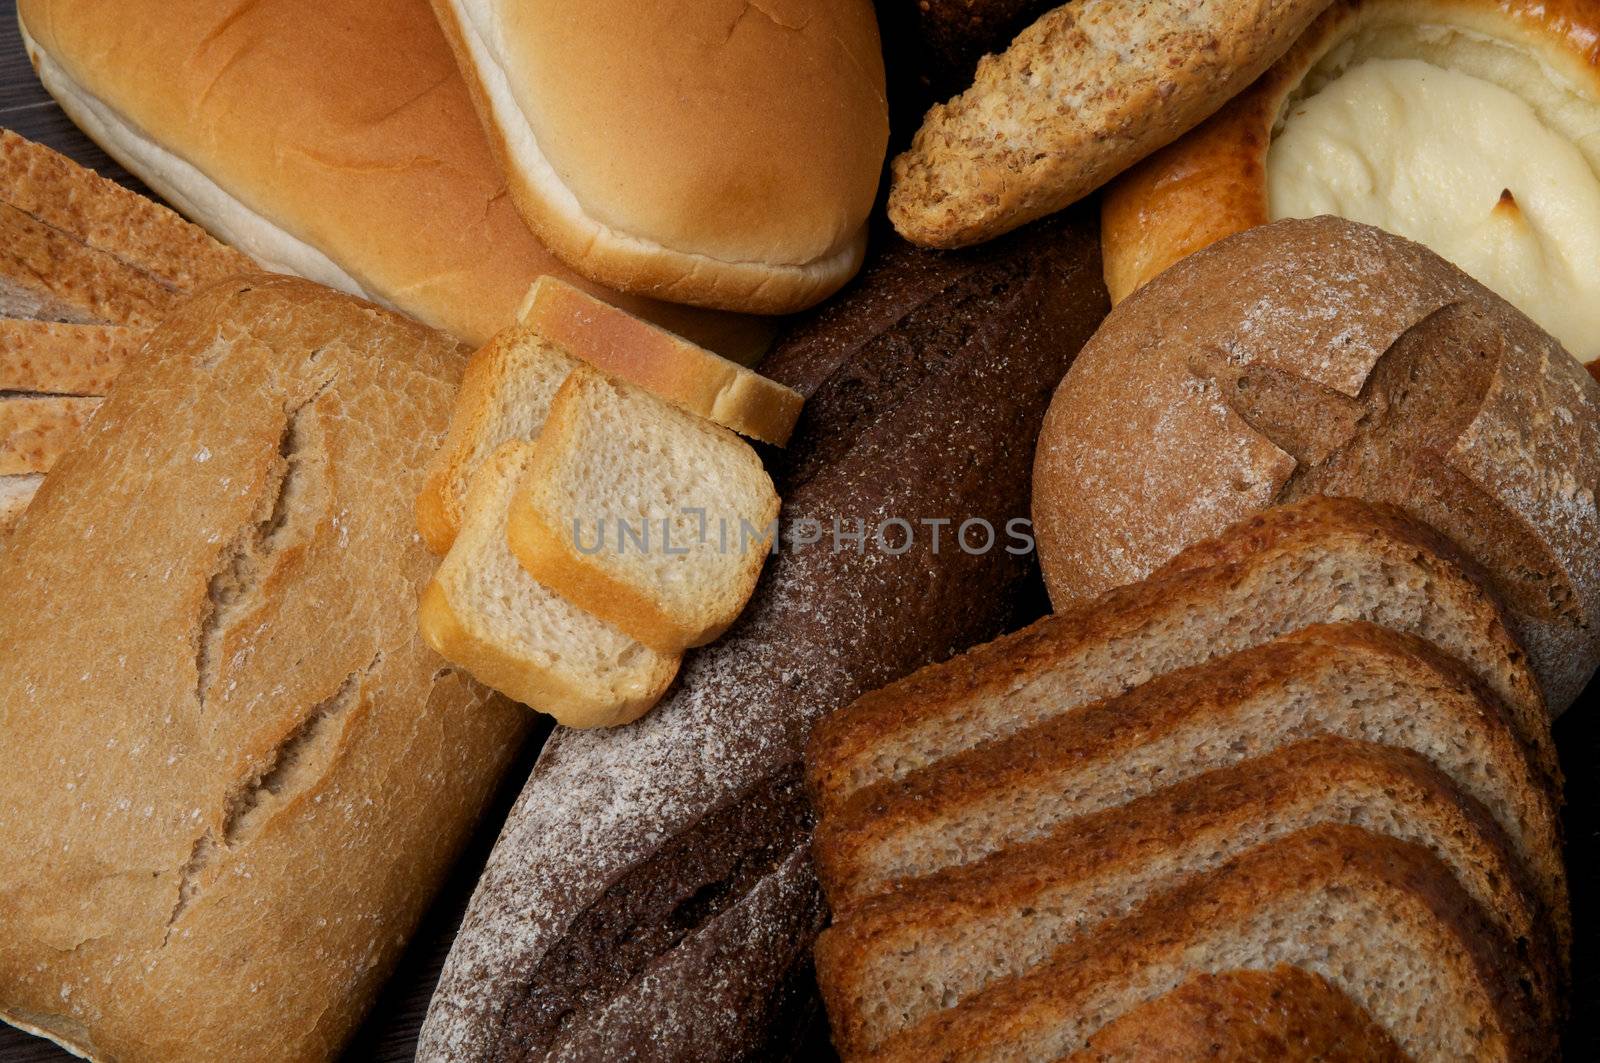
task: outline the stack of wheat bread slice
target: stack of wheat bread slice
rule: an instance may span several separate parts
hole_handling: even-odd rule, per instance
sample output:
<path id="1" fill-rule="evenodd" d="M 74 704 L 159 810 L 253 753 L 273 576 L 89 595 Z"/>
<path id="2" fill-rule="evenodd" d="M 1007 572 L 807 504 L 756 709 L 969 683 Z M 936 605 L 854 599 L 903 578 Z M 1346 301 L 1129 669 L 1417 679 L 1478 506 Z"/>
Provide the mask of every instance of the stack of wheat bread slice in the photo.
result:
<path id="1" fill-rule="evenodd" d="M 146 333 L 176 301 L 209 282 L 256 268 L 251 261 L 164 208 L 8 131 L 0 129 L 0 536 L 18 519 L 56 461 L 75 440 Z"/>
<path id="2" fill-rule="evenodd" d="M 798 394 L 551 278 L 541 278 L 529 295 L 522 323 L 499 334 L 469 362 L 445 445 L 433 461 L 417 505 L 418 528 L 431 550 L 446 556 L 422 597 L 419 615 L 423 635 L 434 649 L 488 685 L 571 726 L 613 726 L 633 721 L 663 697 L 677 673 L 683 650 L 712 641 L 734 621 L 755 588 L 780 502 L 759 457 L 735 432 L 780 442 L 787 439 L 801 408 Z"/>
<path id="3" fill-rule="evenodd" d="M 1243 1015 L 1289 1015 L 1303 1058 L 1541 1058 L 1549 1054 L 1564 992 L 1570 924 L 1557 814 L 1561 782 L 1541 693 L 1495 602 L 1451 545 L 1391 509 L 1319 497 L 1268 511 L 1181 555 L 1155 576 L 873 693 L 819 725 L 807 753 L 808 781 L 820 815 L 814 855 L 835 919 L 816 947 L 818 970 L 838 1046 L 849 1059 L 1093 1059 L 1176 1053 L 1184 1036 L 1264 1059 Z"/>

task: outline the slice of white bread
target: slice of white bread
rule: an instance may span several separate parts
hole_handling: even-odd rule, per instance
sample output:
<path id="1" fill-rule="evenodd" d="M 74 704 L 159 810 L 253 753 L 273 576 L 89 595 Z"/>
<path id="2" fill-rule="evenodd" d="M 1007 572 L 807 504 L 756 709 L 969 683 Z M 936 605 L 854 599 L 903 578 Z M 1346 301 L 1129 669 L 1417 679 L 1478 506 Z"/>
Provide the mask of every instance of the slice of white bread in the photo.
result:
<path id="1" fill-rule="evenodd" d="M 769 550 L 780 500 L 756 452 L 740 438 L 645 391 L 582 365 L 571 372 L 556 397 L 510 509 L 507 528 L 511 550 L 530 574 L 563 597 L 663 654 L 711 642 L 733 622 L 750 598 Z"/>
<path id="2" fill-rule="evenodd" d="M 1061 1063 L 1156 1063 L 1167 1060 L 1225 1059 L 1237 1063 L 1412 1063 L 1392 1037 L 1362 1008 L 1320 976 L 1292 966 L 1279 965 L 1268 971 L 1245 969 L 1195 976 L 1173 990 L 1134 1008 L 1093 1034 L 1084 1048 L 1068 1056 Z"/>
<path id="3" fill-rule="evenodd" d="M 846 1056 L 871 1050 L 893 1033 L 1006 977 L 1024 974 L 1067 940 L 1132 910 L 1147 897 L 1191 876 L 1208 873 L 1251 848 L 1320 823 L 1348 823 L 1432 850 L 1476 901 L 1530 957 L 1546 998 L 1556 999 L 1561 976 L 1555 926 L 1568 924 L 1564 895 L 1550 913 L 1508 837 L 1490 814 L 1422 756 L 1402 748 L 1326 737 L 1309 740 L 1181 782 L 1134 801 L 1063 821 L 1041 839 L 1012 847 L 989 858 L 904 883 L 835 919 L 816 944 L 818 974 L 838 1044 Z M 1558 853 L 1541 853 L 1541 864 L 1560 873 Z"/>
<path id="4" fill-rule="evenodd" d="M 805 399 L 789 388 L 553 277 L 545 276 L 535 282 L 520 313 L 521 321 L 570 355 L 586 361 L 609 374 L 639 386 L 691 412 L 749 437 L 781 446 L 788 442 Z"/>
<path id="5" fill-rule="evenodd" d="M 528 328 L 512 327 L 501 331 L 469 360 L 456 401 L 445 442 L 431 460 L 416 506 L 418 529 L 431 552 L 442 555 L 449 551 L 461 527 L 469 486 L 482 463 L 506 442 L 530 442 L 540 433 L 554 397 L 576 362 Z"/>
<path id="6" fill-rule="evenodd" d="M 1323 825 L 1252 850 L 1213 874 L 1189 880 L 1094 934 L 1074 938 L 1026 976 L 1000 981 L 956 1007 L 933 1014 L 890 1041 L 873 1058 L 886 1063 L 1000 1059 L 1048 1063 L 1081 1049 L 1098 1029 L 1200 974 L 1292 964 L 1321 976 L 1356 1003 L 1416 1061 L 1552 1059 L 1557 1053 L 1555 1026 L 1540 1021 L 1544 1011 L 1526 961 L 1439 860 L 1420 847 L 1345 825 Z"/>
<path id="7" fill-rule="evenodd" d="M 1173 783 L 1316 736 L 1331 735 L 1412 749 L 1426 758 L 1467 795 L 1482 803 L 1514 843 L 1553 912 L 1565 911 L 1564 873 L 1552 781 L 1532 766 L 1502 707 L 1465 669 L 1416 638 L 1361 622 L 1309 628 L 1273 642 L 1151 680 L 1126 694 L 1085 706 L 902 778 L 862 791 L 818 826 L 815 843 L 818 871 L 837 912 L 896 882 L 980 859 L 1011 844 L 1040 837 L 1070 818 L 1121 804 Z"/>
<path id="8" fill-rule="evenodd" d="M 102 400 L 94 398 L 13 394 L 0 396 L 0 475 L 19 475 L 48 472 L 76 438 Z"/>
<path id="9" fill-rule="evenodd" d="M 807 753 L 808 782 L 820 811 L 832 814 L 856 789 L 900 777 L 955 752 L 1006 735 L 1095 700 L 1120 693 L 1157 675 L 1255 645 L 1311 624 L 1360 619 L 1419 635 L 1465 665 L 1502 700 L 1540 768 L 1553 778 L 1558 774 L 1542 694 L 1495 600 L 1476 583 L 1470 566 L 1445 540 L 1391 508 L 1345 499 L 1318 498 L 1266 511 L 1229 529 L 1215 543 L 1194 546 L 1149 580 L 1113 592 L 874 692 L 818 724 Z"/>
<path id="10" fill-rule="evenodd" d="M 655 653 L 614 628 L 577 609 L 543 587 L 518 565 L 506 546 L 505 519 L 515 485 L 533 457 L 531 445 L 513 441 L 496 450 L 472 478 L 462 531 L 422 595 L 419 616 L 422 635 L 431 647 L 487 685 L 572 727 L 616 726 L 637 719 L 660 699 L 676 675 L 679 659 Z"/>

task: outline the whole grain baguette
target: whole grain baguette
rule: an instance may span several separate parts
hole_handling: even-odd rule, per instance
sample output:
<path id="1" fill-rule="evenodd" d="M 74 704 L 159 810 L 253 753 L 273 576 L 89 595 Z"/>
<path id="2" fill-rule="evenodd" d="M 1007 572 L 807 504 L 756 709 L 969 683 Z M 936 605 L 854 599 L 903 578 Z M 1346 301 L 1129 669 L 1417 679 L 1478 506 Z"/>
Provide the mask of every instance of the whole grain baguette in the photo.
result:
<path id="1" fill-rule="evenodd" d="M 835 921 L 816 943 L 817 965 L 837 1043 L 847 1056 L 871 1050 L 890 1034 L 1005 977 L 1023 974 L 1068 940 L 1137 908 L 1150 894 L 1211 871 L 1246 850 L 1320 823 L 1348 823 L 1428 848 L 1528 957 L 1545 999 L 1559 1000 L 1570 925 L 1559 851 L 1532 852 L 1526 862 L 1492 815 L 1422 756 L 1403 748 L 1325 737 L 1304 741 L 1173 784 L 1132 801 L 1061 821 L 1040 838 L 1005 848 L 985 859 L 907 881 L 848 910 L 835 903 Z"/>
<path id="2" fill-rule="evenodd" d="M 1084 706 L 908 775 L 861 791 L 819 824 L 815 848 L 819 874 L 836 910 L 846 909 L 897 881 L 977 860 L 1016 842 L 1039 837 L 1068 819 L 1125 802 L 1187 778 L 1323 734 L 1408 748 L 1420 753 L 1490 811 L 1535 875 L 1541 896 L 1555 913 L 1566 907 L 1553 775 L 1535 766 L 1501 706 L 1463 668 L 1417 639 L 1363 623 L 1312 627 L 1257 647 L 1152 679 L 1128 693 Z"/>
<path id="3" fill-rule="evenodd" d="M 1094 935 L 1074 939 L 1024 977 L 1005 980 L 954 1008 L 936 1013 L 891 1041 L 875 1058 L 887 1063 L 996 1059 L 1049 1062 L 1081 1049 L 1107 1024 L 1198 974 L 1293 964 L 1323 978 L 1360 1006 L 1418 1063 L 1455 1060 L 1549 1060 L 1557 1056 L 1556 1029 L 1539 1021 L 1541 1010 L 1524 960 L 1442 864 L 1424 849 L 1348 826 L 1321 826 L 1250 851 L 1217 873 L 1189 881 Z"/>
<path id="4" fill-rule="evenodd" d="M 526 712 L 469 681 L 428 650 L 417 634 L 414 602 L 434 563 L 411 531 L 410 511 L 423 463 L 443 434 L 462 364 L 455 342 L 396 314 L 298 280 L 258 277 L 218 285 L 176 308 L 51 475 L 1 553 L 0 758 L 31 767 L 0 774 L 0 1017 L 96 1059 L 140 1061 L 305 1061 L 334 1058 L 375 997 L 529 727 Z"/>
<path id="5" fill-rule="evenodd" d="M 1280 965 L 1268 971 L 1247 969 L 1197 975 L 1165 994 L 1131 1009 L 1093 1034 L 1084 1047 L 1066 1057 L 1063 1063 L 1159 1063 L 1180 1059 L 1224 1059 L 1237 1063 L 1411 1063 L 1410 1059 L 1366 1011 L 1322 977 L 1297 967 Z"/>
<path id="6" fill-rule="evenodd" d="M 687 656 L 678 688 L 643 721 L 604 735 L 559 730 L 546 748 L 503 832 L 457 938 L 423 1028 L 420 1060 L 553 1058 L 561 1044 L 581 1045 L 587 1058 L 626 1058 L 661 1043 L 683 1059 L 754 1056 L 792 1041 L 795 998 L 809 999 L 809 943 L 823 922 L 817 888 L 804 859 L 811 825 L 798 770 L 801 748 L 812 722 L 863 691 L 1009 624 L 1029 565 L 1001 550 L 979 556 L 932 548 L 925 536 L 916 550 L 897 556 L 831 550 L 831 543 L 781 553 L 768 564 L 751 606 L 721 641 Z M 847 294 L 792 330 L 764 368 L 808 398 L 799 428 L 774 473 L 792 520 L 872 519 L 883 512 L 1005 521 L 1025 508 L 1025 469 L 1041 398 L 1103 313 L 1090 232 L 1078 219 L 1065 218 L 972 254 L 936 257 L 893 244 Z M 629 1008 L 660 1018 L 642 1028 L 614 1012 L 625 997 Z"/>
<path id="7" fill-rule="evenodd" d="M 1500 607 L 1475 581 L 1475 570 L 1439 536 L 1392 509 L 1341 499 L 1319 498 L 1268 510 L 1224 532 L 1214 550 L 1222 563 L 1200 567 L 1201 556 L 1141 583 L 1123 587 L 865 697 L 819 724 L 807 753 L 808 782 L 821 813 L 831 816 L 855 791 L 879 781 L 896 779 L 943 757 L 1130 688 L 1153 676 L 1251 646 L 1314 623 L 1362 619 L 1420 636 L 1460 661 L 1497 695 L 1547 768 L 1551 764 L 1543 699 L 1523 653 L 1509 633 Z"/>
<path id="8" fill-rule="evenodd" d="M 888 213 L 900 234 L 926 247 L 960 247 L 987 240 L 1071 204 L 1207 118 L 1278 59 L 1330 0 L 1157 0 L 1134 4 L 1108 0 L 1080 0 L 1055 7 L 1019 34 L 1004 53 L 980 61 L 972 88 L 947 103 L 933 106 L 907 152 L 895 159 Z"/>

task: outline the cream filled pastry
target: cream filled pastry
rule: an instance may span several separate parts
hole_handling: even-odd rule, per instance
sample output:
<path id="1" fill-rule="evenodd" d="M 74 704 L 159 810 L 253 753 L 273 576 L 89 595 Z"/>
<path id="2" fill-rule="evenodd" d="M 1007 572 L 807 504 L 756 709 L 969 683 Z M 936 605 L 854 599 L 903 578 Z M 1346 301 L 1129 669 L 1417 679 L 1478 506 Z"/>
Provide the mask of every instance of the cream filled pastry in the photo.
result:
<path id="1" fill-rule="evenodd" d="M 1600 357 L 1600 177 L 1571 140 L 1547 125 L 1525 99 L 1497 84 L 1417 59 L 1371 59 L 1343 73 L 1318 92 L 1291 107 L 1269 151 L 1267 169 L 1269 209 L 1273 219 L 1331 214 L 1371 224 L 1426 244 L 1523 310 L 1581 359 Z"/>
<path id="2" fill-rule="evenodd" d="M 1181 258 L 1235 232 L 1282 218 L 1332 214 L 1374 225 L 1421 242 L 1459 265 L 1533 318 L 1582 361 L 1600 360 L 1600 0 L 1336 0 L 1271 70 L 1206 123 L 1124 175 L 1104 197 L 1103 236 L 1106 279 L 1117 301 Z"/>

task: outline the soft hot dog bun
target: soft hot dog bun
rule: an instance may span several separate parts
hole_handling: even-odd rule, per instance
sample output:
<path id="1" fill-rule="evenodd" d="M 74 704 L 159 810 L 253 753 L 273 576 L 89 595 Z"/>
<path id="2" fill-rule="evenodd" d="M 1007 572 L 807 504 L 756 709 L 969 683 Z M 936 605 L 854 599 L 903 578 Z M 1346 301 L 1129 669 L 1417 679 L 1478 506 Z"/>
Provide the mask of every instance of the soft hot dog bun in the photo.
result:
<path id="1" fill-rule="evenodd" d="M 864 249 L 864 224 L 875 197 L 888 134 L 883 67 L 873 7 L 867 0 L 679 0 L 641 5 L 635 0 L 433 0 L 507 175 L 515 202 L 540 238 L 576 271 L 610 286 L 687 303 L 760 313 L 797 311 L 835 291 L 858 269 Z"/>
<path id="2" fill-rule="evenodd" d="M 512 205 L 461 78 L 426 0 L 266 0 L 241 8 L 206 0 L 20 0 L 18 11 L 28 48 L 45 86 L 84 130 L 185 214 L 262 264 L 386 303 L 476 344 L 512 322 L 530 284 L 543 273 L 560 276 L 724 353 L 748 359 L 762 347 L 769 330 L 760 323 L 609 292 L 571 272 L 535 239 Z"/>

